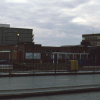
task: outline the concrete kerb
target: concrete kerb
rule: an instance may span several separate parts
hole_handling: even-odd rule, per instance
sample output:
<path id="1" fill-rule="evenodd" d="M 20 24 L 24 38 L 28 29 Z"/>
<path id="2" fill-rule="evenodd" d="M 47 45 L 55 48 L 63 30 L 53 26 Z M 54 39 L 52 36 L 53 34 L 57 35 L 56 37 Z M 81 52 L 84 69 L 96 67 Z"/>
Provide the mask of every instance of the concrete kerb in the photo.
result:
<path id="1" fill-rule="evenodd" d="M 0 99 L 5 99 L 20 98 L 30 97 L 43 96 L 58 95 L 65 94 L 69 94 L 80 93 L 91 92 L 100 91 L 100 85 L 95 85 L 91 86 L 90 84 L 90 86 L 88 85 L 86 86 L 79 86 L 78 89 L 75 85 L 75 87 L 73 86 L 69 88 L 67 87 L 58 87 L 58 90 L 56 86 L 56 88 L 41 88 L 40 90 L 36 91 L 34 89 L 30 92 L 25 92 L 27 93 L 23 92 L 18 93 L 20 92 L 17 93 L 15 89 L 15 93 L 11 93 L 7 94 L 6 93 L 2 94 L 0 94 Z M 63 89 L 60 89 L 61 88 Z"/>
<path id="2" fill-rule="evenodd" d="M 52 76 L 65 75 L 88 75 L 86 74 L 33 74 L 35 75 L 31 74 L 27 75 L 26 74 L 22 75 L 18 74 L 20 75 L 0 75 L 0 77 L 22 77 L 35 76 Z M 100 73 L 96 73 L 96 74 L 100 74 Z M 93 74 L 88 74 L 91 75 Z"/>
<path id="3" fill-rule="evenodd" d="M 27 76 L 44 76 L 57 75 L 81 75 L 94 74 L 100 74 L 100 70 L 99 72 L 95 71 L 89 71 L 91 72 L 87 71 L 84 71 L 80 72 L 66 72 L 62 73 L 64 72 L 60 73 L 59 72 L 53 73 L 52 72 L 50 73 L 46 72 L 38 73 L 31 74 L 27 73 L 11 73 L 9 74 L 10 73 L 6 74 L 0 74 L 0 77 L 14 77 Z"/>

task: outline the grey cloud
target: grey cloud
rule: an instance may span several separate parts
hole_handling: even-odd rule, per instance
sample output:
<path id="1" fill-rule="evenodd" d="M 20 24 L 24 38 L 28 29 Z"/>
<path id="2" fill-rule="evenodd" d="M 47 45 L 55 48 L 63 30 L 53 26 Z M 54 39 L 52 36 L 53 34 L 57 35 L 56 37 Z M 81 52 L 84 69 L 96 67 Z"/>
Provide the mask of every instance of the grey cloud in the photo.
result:
<path id="1" fill-rule="evenodd" d="M 80 43 L 82 38 L 81 39 L 82 34 L 99 33 L 100 31 L 100 29 L 96 28 L 93 28 L 92 26 L 77 24 L 77 22 L 70 22 L 75 18 L 80 17 L 84 15 L 86 14 L 91 15 L 92 10 L 90 9 L 93 9 L 93 5 L 89 5 L 90 8 L 88 8 L 88 5 L 90 0 L 72 0 L 68 2 L 67 2 L 60 0 L 26 0 L 28 1 L 26 5 L 26 3 L 8 3 L 4 0 L 2 0 L 0 3 L 0 19 L 3 24 L 5 20 L 9 25 L 10 23 L 12 27 L 21 27 L 32 28 L 35 36 L 34 38 L 35 38 L 34 42 L 40 44 L 45 45 L 58 46 L 72 44 L 78 44 Z M 69 13 L 69 15 L 62 11 L 63 8 L 68 8 L 69 12 L 70 13 L 74 13 L 74 15 L 72 17 Z M 85 5 L 81 7 L 81 9 L 77 8 L 81 5 Z M 99 7 L 97 8 L 96 6 L 95 10 L 99 9 Z M 76 8 L 75 12 L 72 11 Z M 98 14 L 98 13 L 94 13 L 97 14 L 96 17 Z M 85 9 L 86 7 L 87 9 L 87 10 Z M 82 14 L 83 11 L 83 15 Z"/>
<path id="2" fill-rule="evenodd" d="M 54 27 L 55 26 L 51 23 L 38 23 L 38 27 L 46 29 L 53 29 Z"/>
<path id="3" fill-rule="evenodd" d="M 61 8 L 74 8 L 82 4 L 87 3 L 91 0 L 72 0 L 70 1 L 63 1 L 61 2 L 57 1 L 53 3 L 53 6 L 57 6 Z"/>
<path id="4" fill-rule="evenodd" d="M 78 37 L 72 37 L 71 35 L 71 38 L 68 34 L 66 37 L 60 37 L 56 38 L 55 36 L 51 38 L 49 37 L 44 38 L 46 37 L 43 38 L 42 36 L 42 38 L 38 37 L 36 37 L 35 42 L 38 43 L 45 43 L 42 45 L 49 46 L 47 45 L 52 46 L 56 46 L 67 45 L 80 44 L 81 39 Z M 37 40 L 42 40 L 40 41 Z M 74 42 L 73 40 L 74 38 Z"/>

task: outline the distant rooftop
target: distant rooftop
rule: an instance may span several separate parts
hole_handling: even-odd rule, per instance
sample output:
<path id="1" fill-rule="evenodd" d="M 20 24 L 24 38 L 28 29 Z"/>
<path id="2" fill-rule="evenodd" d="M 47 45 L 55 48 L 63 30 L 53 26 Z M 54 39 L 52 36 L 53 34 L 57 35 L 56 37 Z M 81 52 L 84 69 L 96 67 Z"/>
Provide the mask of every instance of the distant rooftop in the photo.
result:
<path id="1" fill-rule="evenodd" d="M 84 46 L 82 45 L 63 45 L 60 47 L 74 47 L 72 46 L 76 47 L 74 46 L 80 47 Z"/>
<path id="2" fill-rule="evenodd" d="M 100 33 L 93 33 L 91 34 L 84 34 L 81 36 L 100 36 Z"/>
<path id="3" fill-rule="evenodd" d="M 0 24 L 0 27 L 6 27 L 10 28 L 10 24 Z"/>

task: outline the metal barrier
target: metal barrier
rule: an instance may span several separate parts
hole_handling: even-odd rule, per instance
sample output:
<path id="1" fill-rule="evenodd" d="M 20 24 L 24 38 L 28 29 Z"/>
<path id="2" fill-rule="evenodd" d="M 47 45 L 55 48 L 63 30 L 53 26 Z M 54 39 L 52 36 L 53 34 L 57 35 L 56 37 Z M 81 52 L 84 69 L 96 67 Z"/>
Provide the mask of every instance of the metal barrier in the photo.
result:
<path id="1" fill-rule="evenodd" d="M 33 74 L 36 72 L 50 72 L 54 73 L 61 72 L 67 72 L 68 70 L 68 63 L 54 63 L 55 64 L 51 63 L 43 63 L 43 59 L 41 64 L 40 62 L 37 63 L 32 60 L 27 62 L 25 60 L 18 62 L 15 60 L 7 60 L 6 62 L 8 63 L 4 63 L 4 62 L 0 64 L 0 73 L 4 73 L 7 72 L 5 73 L 17 72 L 15 73 L 20 72 L 31 72 Z M 78 71 L 99 71 L 100 69 L 100 60 L 78 60 L 78 64 L 79 68 L 78 66 Z M 13 66 L 8 66 L 8 65 L 12 65 Z M 65 61 L 67 62 L 67 60 Z"/>

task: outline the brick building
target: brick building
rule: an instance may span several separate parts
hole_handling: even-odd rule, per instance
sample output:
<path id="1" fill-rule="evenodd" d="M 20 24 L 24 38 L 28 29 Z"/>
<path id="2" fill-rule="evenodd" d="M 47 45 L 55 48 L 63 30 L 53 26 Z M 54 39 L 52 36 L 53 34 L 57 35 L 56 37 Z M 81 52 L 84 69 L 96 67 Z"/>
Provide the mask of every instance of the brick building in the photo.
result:
<path id="1" fill-rule="evenodd" d="M 17 62 L 30 62 L 39 63 L 41 59 L 43 63 L 54 63 L 55 58 L 57 59 L 57 63 L 64 62 L 62 63 L 66 63 L 67 60 L 77 59 L 78 60 L 87 60 L 88 58 L 89 52 L 88 54 L 88 49 L 87 45 L 99 45 L 100 43 L 100 34 L 88 34 L 82 35 L 83 40 L 82 40 L 81 44 L 83 45 L 64 46 L 58 47 L 43 46 L 40 44 L 36 44 L 32 43 L 33 39 L 33 31 L 32 29 L 18 28 L 11 28 L 10 25 L 5 24 L 3 25 L 0 24 L 0 61 L 7 61 L 12 63 Z"/>
<path id="2" fill-rule="evenodd" d="M 58 60 L 57 63 L 64 62 L 62 63 L 66 63 L 67 60 L 71 60 L 75 59 L 79 60 L 84 59 L 88 59 L 88 56 L 89 52 L 88 54 L 86 46 L 68 46 L 56 47 L 52 47 L 42 46 L 41 49 L 41 54 L 43 62 L 50 62 L 54 63 L 55 55 L 57 60 Z"/>
<path id="3" fill-rule="evenodd" d="M 85 46 L 77 46 L 61 47 L 53 47 L 41 46 L 41 44 L 27 43 L 20 43 L 16 45 L 0 46 L 0 60 L 6 60 L 13 63 L 14 62 L 32 62 L 37 63 L 37 62 L 39 63 L 41 59 L 43 63 L 47 62 L 49 63 L 53 63 L 53 61 L 54 57 L 53 59 L 54 54 L 59 54 L 58 60 L 59 59 L 82 59 L 86 56 L 87 58 L 88 52 L 87 54 L 87 50 Z"/>
<path id="4" fill-rule="evenodd" d="M 100 33 L 96 33 L 98 34 L 83 34 L 82 36 L 82 40 L 81 44 L 84 45 L 99 46 L 100 46 Z"/>

